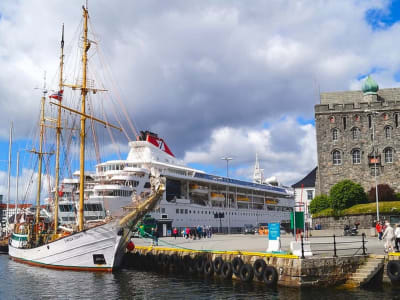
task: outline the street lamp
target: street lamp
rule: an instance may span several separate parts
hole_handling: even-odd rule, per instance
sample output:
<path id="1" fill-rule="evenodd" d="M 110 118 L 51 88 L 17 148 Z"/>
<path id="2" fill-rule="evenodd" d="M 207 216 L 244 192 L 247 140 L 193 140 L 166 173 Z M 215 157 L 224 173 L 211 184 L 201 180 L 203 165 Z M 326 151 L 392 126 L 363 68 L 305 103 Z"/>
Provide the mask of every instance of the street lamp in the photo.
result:
<path id="1" fill-rule="evenodd" d="M 230 227 L 230 210 L 231 204 L 230 206 L 229 188 L 229 161 L 234 159 L 231 157 L 229 157 L 225 156 L 227 157 L 222 157 L 221 160 L 225 160 L 226 162 L 226 169 L 227 185 L 227 191 L 226 193 L 227 197 L 228 213 L 228 234 L 232 233 L 231 232 Z"/>
<path id="2" fill-rule="evenodd" d="M 376 204 L 377 220 L 379 223 L 379 202 L 378 193 L 377 174 L 377 162 L 375 144 L 375 123 L 374 116 L 378 115 L 379 114 L 377 111 L 365 110 L 365 112 L 369 113 L 373 116 L 371 119 L 373 133 L 372 134 L 372 145 L 374 153 L 374 172 L 375 186 L 376 200 Z"/>

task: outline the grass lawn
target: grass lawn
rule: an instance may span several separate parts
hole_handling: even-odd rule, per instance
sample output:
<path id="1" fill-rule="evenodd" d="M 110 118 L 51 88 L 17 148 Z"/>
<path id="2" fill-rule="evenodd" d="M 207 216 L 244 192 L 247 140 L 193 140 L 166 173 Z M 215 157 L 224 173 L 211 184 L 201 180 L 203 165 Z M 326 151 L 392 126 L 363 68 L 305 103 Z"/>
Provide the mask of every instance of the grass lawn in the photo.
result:
<path id="1" fill-rule="evenodd" d="M 351 207 L 340 212 L 340 216 L 359 214 L 365 214 L 376 213 L 376 202 L 372 203 L 362 204 L 355 205 Z M 393 201 L 389 202 L 379 202 L 379 213 L 393 213 L 398 212 L 400 215 L 400 201 Z M 313 217 L 333 216 L 333 209 L 330 208 L 323 210 L 319 213 L 313 214 Z"/>

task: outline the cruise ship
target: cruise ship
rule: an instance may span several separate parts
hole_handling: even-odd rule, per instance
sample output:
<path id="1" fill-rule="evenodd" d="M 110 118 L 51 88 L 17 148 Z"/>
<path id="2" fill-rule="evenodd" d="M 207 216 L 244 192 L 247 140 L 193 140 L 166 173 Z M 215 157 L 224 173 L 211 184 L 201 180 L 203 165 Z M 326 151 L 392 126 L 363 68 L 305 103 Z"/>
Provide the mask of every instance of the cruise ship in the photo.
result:
<path id="1" fill-rule="evenodd" d="M 150 195 L 150 174 L 158 174 L 166 178 L 166 190 L 156 209 L 151 212 L 151 216 L 159 221 L 166 220 L 172 220 L 172 227 L 182 228 L 186 227 L 205 226 L 211 227 L 216 231 L 240 232 L 246 223 L 256 226 L 260 223 L 277 222 L 288 222 L 294 205 L 294 196 L 290 188 L 263 182 L 258 163 L 256 160 L 255 177 L 253 182 L 234 179 L 210 174 L 187 166 L 176 158 L 163 139 L 156 134 L 145 130 L 137 140 L 129 143 L 130 149 L 126 160 L 112 160 L 97 165 L 94 173 L 90 175 L 93 179 L 89 187 L 85 187 L 85 197 L 92 203 L 104 203 L 104 209 L 108 215 L 118 216 L 122 214 L 125 207 L 129 207 Z"/>

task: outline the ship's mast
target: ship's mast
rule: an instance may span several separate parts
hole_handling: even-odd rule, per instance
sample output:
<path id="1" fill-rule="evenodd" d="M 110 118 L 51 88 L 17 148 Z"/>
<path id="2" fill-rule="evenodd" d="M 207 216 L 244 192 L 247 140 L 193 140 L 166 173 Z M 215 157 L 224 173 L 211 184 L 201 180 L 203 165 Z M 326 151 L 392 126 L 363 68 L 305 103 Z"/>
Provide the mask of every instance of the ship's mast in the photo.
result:
<path id="1" fill-rule="evenodd" d="M 81 119 L 80 142 L 80 181 L 79 204 L 79 231 L 82 231 L 84 228 L 84 192 L 85 166 L 84 168 L 85 160 L 85 131 L 86 111 L 85 107 L 87 91 L 86 85 L 87 67 L 87 52 L 90 47 L 90 43 L 88 40 L 88 12 L 87 8 L 83 7 L 84 26 L 83 47 L 82 62 L 83 66 L 82 75 L 81 98 Z"/>
<path id="2" fill-rule="evenodd" d="M 9 141 L 9 147 L 8 166 L 8 175 L 7 194 L 7 209 L 6 218 L 7 216 L 6 223 L 6 232 L 8 235 L 9 229 L 9 217 L 10 207 L 9 209 L 10 201 L 10 193 L 11 173 L 11 163 L 12 143 L 12 137 L 13 125 L 12 121 L 10 126 Z"/>
<path id="3" fill-rule="evenodd" d="M 36 210 L 36 222 L 38 225 L 40 214 L 40 202 L 41 186 L 42 168 L 43 146 L 43 141 L 45 122 L 44 114 L 45 100 L 45 96 L 47 92 L 46 89 L 45 84 L 44 82 L 43 94 L 41 99 L 41 103 L 40 124 L 40 132 L 39 151 L 35 153 L 38 154 L 39 163 L 38 166 L 38 180 L 37 189 Z"/>
<path id="4" fill-rule="evenodd" d="M 57 234 L 58 225 L 59 191 L 59 162 L 60 148 L 61 124 L 61 106 L 58 106 L 57 126 L 56 129 L 56 154 L 55 177 L 55 187 L 54 210 L 54 233 Z M 63 67 L 64 61 L 63 63 L 64 55 L 64 24 L 62 27 L 61 51 L 60 62 L 60 69 L 59 86 L 58 99 L 61 105 L 63 93 Z"/>

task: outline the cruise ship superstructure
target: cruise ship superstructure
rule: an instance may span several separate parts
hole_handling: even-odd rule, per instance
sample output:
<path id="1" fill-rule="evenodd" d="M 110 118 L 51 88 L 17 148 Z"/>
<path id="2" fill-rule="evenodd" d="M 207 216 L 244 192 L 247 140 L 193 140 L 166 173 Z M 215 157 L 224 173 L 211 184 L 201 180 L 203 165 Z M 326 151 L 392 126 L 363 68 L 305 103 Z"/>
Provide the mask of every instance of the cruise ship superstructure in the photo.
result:
<path id="1" fill-rule="evenodd" d="M 103 200 L 105 209 L 112 215 L 121 215 L 123 207 L 131 206 L 140 199 L 146 197 L 150 192 L 149 174 L 157 173 L 166 178 L 166 190 L 158 206 L 151 214 L 155 219 L 172 219 L 172 227 L 180 227 L 205 225 L 215 228 L 225 230 L 229 227 L 233 230 L 243 228 L 244 224 L 251 224 L 255 226 L 260 223 L 288 221 L 294 205 L 293 194 L 289 188 L 263 183 L 260 177 L 260 171 L 257 160 L 254 176 L 256 183 L 213 175 L 186 166 L 175 157 L 163 139 L 150 132 L 141 132 L 141 136 L 138 140 L 129 143 L 130 149 L 126 160 L 115 160 L 102 163 L 96 166 L 95 183 L 88 195 L 90 201 Z"/>

